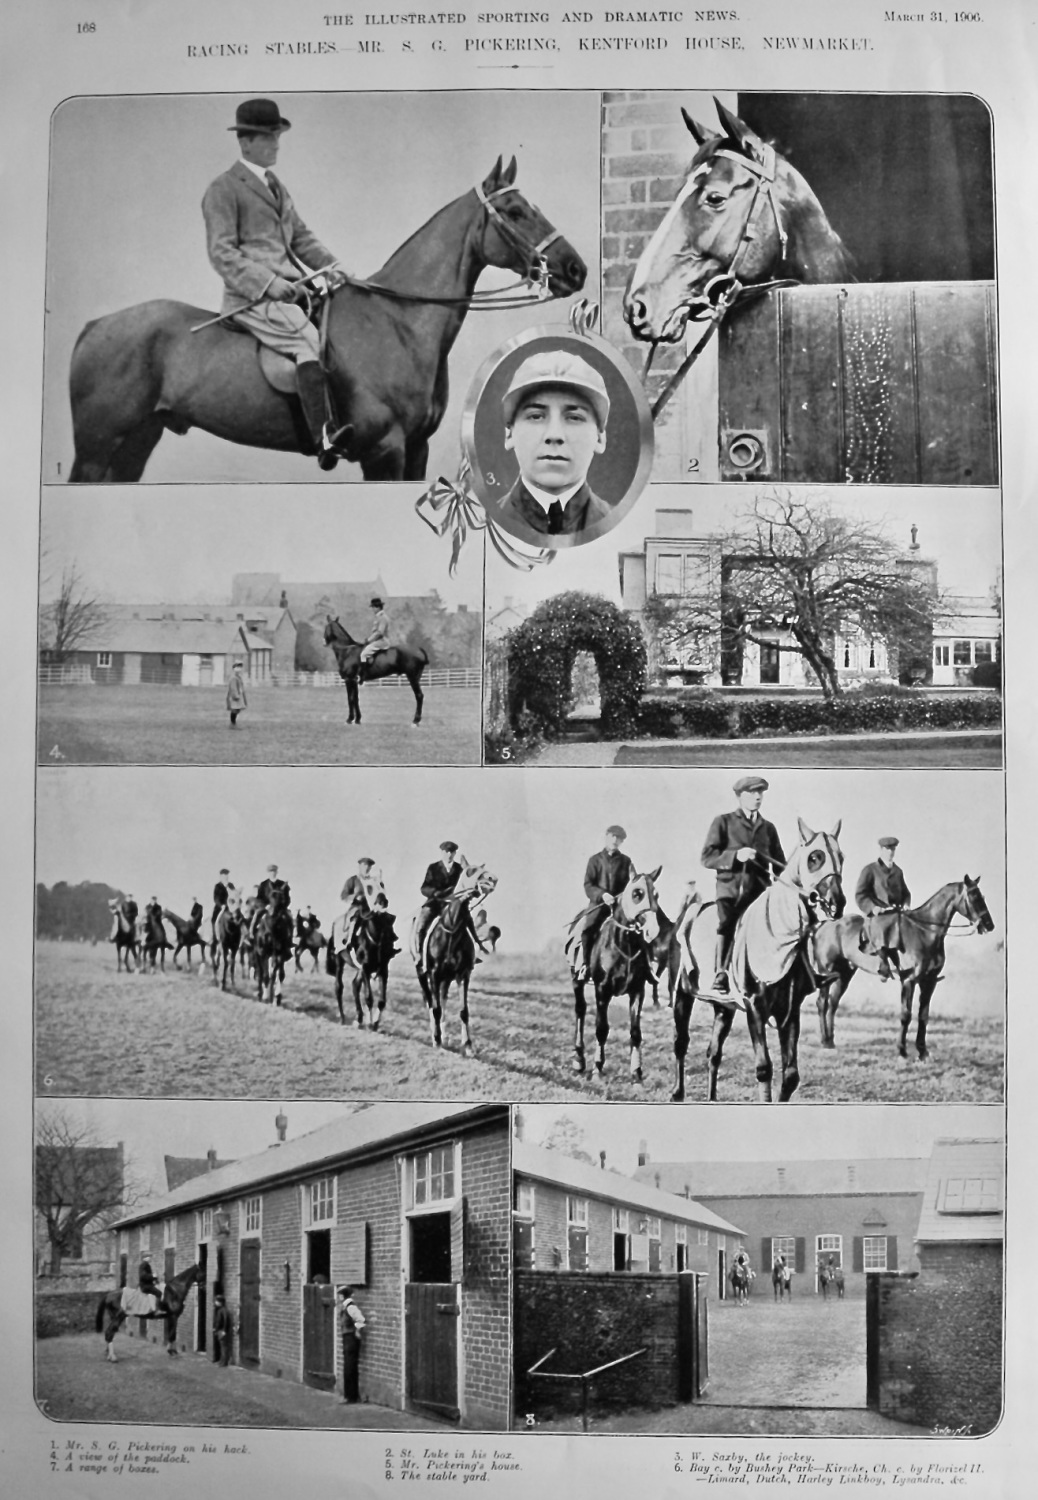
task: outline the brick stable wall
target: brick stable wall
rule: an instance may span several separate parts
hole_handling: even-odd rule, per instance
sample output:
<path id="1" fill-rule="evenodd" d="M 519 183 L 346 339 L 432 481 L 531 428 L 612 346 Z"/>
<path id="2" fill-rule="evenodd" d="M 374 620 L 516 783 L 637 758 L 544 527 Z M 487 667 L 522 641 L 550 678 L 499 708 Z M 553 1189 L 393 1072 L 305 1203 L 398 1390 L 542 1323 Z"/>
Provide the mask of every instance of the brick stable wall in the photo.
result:
<path id="1" fill-rule="evenodd" d="M 648 1353 L 595 1381 L 592 1397 L 594 1405 L 621 1408 L 670 1406 L 678 1401 L 678 1277 L 625 1273 L 620 1274 L 515 1272 L 513 1341 L 515 1409 L 518 1422 L 527 1414 L 579 1410 L 580 1384 L 565 1384 L 527 1379 L 527 1369 L 553 1348 L 557 1351 L 547 1367 L 558 1372 L 577 1374 L 646 1346 Z"/>
<path id="2" fill-rule="evenodd" d="M 1003 1257 L 1001 1244 L 922 1246 L 920 1276 L 900 1278 L 884 1275 L 877 1276 L 878 1321 L 876 1350 L 879 1411 L 892 1418 L 937 1429 L 961 1429 L 973 1437 L 990 1432 L 1000 1419 L 1002 1404 L 1002 1360 Z"/>
<path id="3" fill-rule="evenodd" d="M 509 1424 L 509 1275 L 511 1208 L 509 1135 L 506 1121 L 463 1137 L 461 1179 L 466 1202 L 465 1277 L 461 1293 L 462 1315 L 463 1380 L 461 1394 L 462 1426 L 503 1429 Z"/>
<path id="4" fill-rule="evenodd" d="M 395 1159 L 389 1158 L 355 1167 L 339 1175 L 338 1220 L 340 1224 L 362 1221 L 368 1224 L 368 1284 L 356 1287 L 356 1299 L 366 1319 L 360 1362 L 360 1398 L 399 1409 L 403 1408 L 402 1347 L 401 1208 Z M 336 1375 L 341 1378 L 341 1348 L 336 1340 Z"/>
<path id="5" fill-rule="evenodd" d="M 305 1268 L 301 1263 L 301 1210 L 299 1188 L 294 1184 L 270 1189 L 263 1192 L 260 1246 L 260 1367 L 263 1372 L 292 1379 L 301 1379 L 302 1353 L 302 1286 Z M 237 1325 L 239 1306 L 237 1295 L 231 1304 Z M 289 1288 L 286 1292 L 284 1264 L 289 1263 Z M 239 1249 L 236 1240 L 233 1257 L 238 1261 Z"/>

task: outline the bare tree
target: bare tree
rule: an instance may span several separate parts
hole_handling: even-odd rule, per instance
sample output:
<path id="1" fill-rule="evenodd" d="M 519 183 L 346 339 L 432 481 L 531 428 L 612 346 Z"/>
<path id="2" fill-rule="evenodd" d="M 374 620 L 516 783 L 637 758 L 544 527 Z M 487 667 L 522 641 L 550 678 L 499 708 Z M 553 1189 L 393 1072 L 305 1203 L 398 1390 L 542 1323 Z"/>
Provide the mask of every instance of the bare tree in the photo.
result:
<path id="1" fill-rule="evenodd" d="M 88 589 L 74 561 L 63 568 L 60 588 L 57 597 L 43 609 L 44 645 L 55 662 L 64 662 L 87 640 L 108 622 L 109 610 L 103 601 Z"/>
<path id="2" fill-rule="evenodd" d="M 585 1148 L 586 1137 L 584 1127 L 568 1114 L 557 1116 L 541 1143 L 545 1148 L 557 1151 L 573 1159 L 592 1164 L 594 1159 Z"/>
<path id="3" fill-rule="evenodd" d="M 748 642 L 802 656 L 829 699 L 841 691 L 834 652 L 837 638 L 857 632 L 886 642 L 890 656 L 928 655 L 934 615 L 939 605 L 933 574 L 913 569 L 881 524 L 853 515 L 824 497 L 807 501 L 776 491 L 762 494 L 721 539 L 722 579 L 719 595 L 710 597 L 650 599 L 645 615 L 659 635 L 671 642 L 700 643 L 712 637 L 730 667 L 739 662 Z"/>
<path id="4" fill-rule="evenodd" d="M 93 1126 L 59 1105 L 42 1106 L 37 1122 L 35 1160 L 35 1207 L 46 1229 L 50 1250 L 50 1274 L 60 1274 L 62 1259 L 81 1256 L 84 1233 L 103 1229 L 134 1206 L 142 1195 L 142 1187 L 120 1141 L 116 1146 L 103 1144 Z"/>

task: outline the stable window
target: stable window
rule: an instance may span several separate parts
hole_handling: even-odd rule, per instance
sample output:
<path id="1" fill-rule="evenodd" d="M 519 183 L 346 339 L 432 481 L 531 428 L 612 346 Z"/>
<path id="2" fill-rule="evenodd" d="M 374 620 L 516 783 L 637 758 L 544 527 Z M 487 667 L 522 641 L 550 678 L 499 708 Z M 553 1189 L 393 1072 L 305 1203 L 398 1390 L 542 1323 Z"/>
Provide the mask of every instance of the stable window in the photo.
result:
<path id="1" fill-rule="evenodd" d="M 819 1265 L 827 1263 L 831 1256 L 837 1268 L 842 1266 L 842 1235 L 824 1234 L 816 1237 L 816 1260 Z"/>
<path id="2" fill-rule="evenodd" d="M 138 1250 L 141 1255 L 149 1254 L 151 1249 L 151 1225 L 140 1225 L 138 1233 Z"/>
<path id="3" fill-rule="evenodd" d="M 455 1196 L 455 1153 L 453 1144 L 431 1149 L 412 1158 L 412 1207 L 422 1207 L 434 1203 L 450 1202 Z"/>
<path id="4" fill-rule="evenodd" d="M 953 644 L 953 665 L 958 666 L 970 666 L 972 662 L 972 643 L 968 640 L 955 640 Z"/>
<path id="5" fill-rule="evenodd" d="M 650 1217 L 647 1222 L 648 1250 L 648 1268 L 650 1272 L 658 1272 L 662 1269 L 661 1222 L 659 1218 Z"/>
<path id="6" fill-rule="evenodd" d="M 588 1269 L 588 1200 L 567 1196 L 567 1266 L 570 1271 L 583 1271 Z"/>
<path id="7" fill-rule="evenodd" d="M 796 1255 L 796 1240 L 794 1236 L 774 1236 L 772 1240 L 772 1265 L 776 1263 L 781 1255 L 784 1259 L 786 1264 L 791 1268 L 795 1265 Z"/>
<path id="8" fill-rule="evenodd" d="M 513 1225 L 514 1264 L 516 1269 L 533 1269 L 535 1264 L 534 1243 L 534 1189 L 532 1184 L 519 1182 L 516 1186 Z"/>
<path id="9" fill-rule="evenodd" d="M 696 1243 L 701 1246 L 707 1246 L 709 1242 L 709 1230 L 703 1227 L 697 1227 L 696 1235 L 697 1235 Z"/>
<path id="10" fill-rule="evenodd" d="M 687 1225 L 680 1224 L 675 1226 L 675 1269 L 679 1272 L 688 1269 Z"/>
<path id="11" fill-rule="evenodd" d="M 96 663 L 97 667 L 105 669 L 111 668 L 112 664 L 112 652 L 97 652 Z"/>
<path id="12" fill-rule="evenodd" d="M 258 1195 L 244 1200 L 242 1208 L 242 1235 L 247 1236 L 259 1235 L 261 1231 L 262 1211 L 262 1199 Z"/>
<path id="13" fill-rule="evenodd" d="M 887 1236 L 865 1236 L 863 1240 L 863 1268 L 866 1272 L 871 1271 L 885 1271 L 887 1267 Z"/>
<path id="14" fill-rule="evenodd" d="M 625 1271 L 631 1268 L 631 1246 L 629 1210 L 613 1207 L 613 1271 Z"/>
<path id="15" fill-rule="evenodd" d="M 975 1177 L 971 1178 L 950 1178 L 946 1180 L 943 1199 L 939 1211 L 945 1213 L 997 1213 L 1003 1208 L 1003 1187 L 1001 1177 Z"/>
<path id="16" fill-rule="evenodd" d="M 336 1217 L 335 1206 L 335 1177 L 327 1177 L 309 1183 L 305 1190 L 306 1212 L 306 1222 L 308 1227 L 317 1225 L 333 1223 Z"/>
<path id="17" fill-rule="evenodd" d="M 979 640 L 974 642 L 974 660 L 976 664 L 989 663 L 994 660 L 994 643 L 989 640 Z"/>
<path id="18" fill-rule="evenodd" d="M 174 1218 L 165 1218 L 164 1223 L 163 1246 L 168 1249 L 176 1246 L 176 1222 Z"/>

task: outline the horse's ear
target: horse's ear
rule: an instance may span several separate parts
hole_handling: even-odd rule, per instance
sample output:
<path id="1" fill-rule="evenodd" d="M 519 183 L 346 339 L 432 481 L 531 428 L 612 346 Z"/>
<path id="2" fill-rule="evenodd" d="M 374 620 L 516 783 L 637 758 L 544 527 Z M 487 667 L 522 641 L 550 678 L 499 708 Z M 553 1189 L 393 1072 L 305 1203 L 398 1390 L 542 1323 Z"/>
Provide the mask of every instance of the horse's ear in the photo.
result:
<path id="1" fill-rule="evenodd" d="M 837 840 L 842 827 L 842 818 L 837 820 L 830 832 L 829 836 Z"/>
<path id="2" fill-rule="evenodd" d="M 655 883 L 658 879 L 662 870 L 662 865 L 651 872 L 649 878 Z"/>
<path id="3" fill-rule="evenodd" d="M 500 154 L 492 170 L 484 180 L 482 184 L 483 191 L 488 194 L 494 192 L 502 185 L 501 179 L 503 164 L 503 158 Z"/>
<path id="4" fill-rule="evenodd" d="M 696 141 L 698 145 L 702 145 L 716 133 L 692 118 L 682 106 L 681 114 L 688 131 Z"/>
<path id="5" fill-rule="evenodd" d="M 747 125 L 731 112 L 715 97 L 714 103 L 727 137 L 745 154 L 759 161 L 764 157 L 764 144 L 758 135 Z"/>
<path id="6" fill-rule="evenodd" d="M 514 154 L 508 166 L 505 170 L 502 177 L 502 186 L 510 186 L 514 184 L 517 174 L 517 160 Z"/>
<path id="7" fill-rule="evenodd" d="M 806 844 L 810 843 L 816 836 L 815 832 L 798 815 L 798 825 L 801 843 Z"/>

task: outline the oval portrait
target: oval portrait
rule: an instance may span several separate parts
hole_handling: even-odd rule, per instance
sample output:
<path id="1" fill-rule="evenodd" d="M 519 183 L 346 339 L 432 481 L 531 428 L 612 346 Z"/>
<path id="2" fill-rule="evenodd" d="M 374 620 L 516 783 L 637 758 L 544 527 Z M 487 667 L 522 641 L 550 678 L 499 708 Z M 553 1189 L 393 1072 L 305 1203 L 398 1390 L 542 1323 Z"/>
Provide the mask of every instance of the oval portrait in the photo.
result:
<path id="1" fill-rule="evenodd" d="M 540 327 L 518 335 L 489 356 L 475 376 L 464 407 L 462 441 L 472 475 L 471 487 L 493 521 L 519 541 L 553 550 L 584 544 L 610 531 L 635 504 L 651 473 L 654 439 L 652 418 L 641 384 L 621 354 L 609 342 L 593 334 L 578 335 L 559 328 Z"/>

